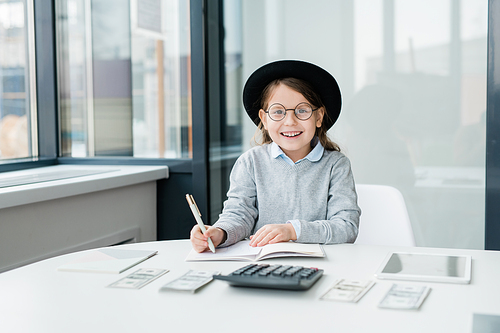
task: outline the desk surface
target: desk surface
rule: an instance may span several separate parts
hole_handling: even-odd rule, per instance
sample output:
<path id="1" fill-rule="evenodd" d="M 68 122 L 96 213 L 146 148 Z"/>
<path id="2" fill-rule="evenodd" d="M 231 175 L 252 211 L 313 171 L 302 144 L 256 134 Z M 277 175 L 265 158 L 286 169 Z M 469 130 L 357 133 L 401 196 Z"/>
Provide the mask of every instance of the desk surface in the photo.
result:
<path id="1" fill-rule="evenodd" d="M 281 263 L 319 267 L 325 270 L 324 276 L 309 290 L 304 292 L 239 288 L 232 287 L 222 281 L 213 281 L 195 294 L 158 291 L 164 284 L 182 275 L 190 269 L 201 270 L 220 270 L 224 275 L 248 263 L 241 262 L 184 262 L 191 246 L 188 240 L 129 244 L 123 248 L 159 250 L 157 255 L 119 275 L 56 271 L 57 267 L 81 256 L 82 252 L 56 257 L 0 274 L 0 331 L 5 332 L 242 332 L 316 332 L 472 332 L 473 313 L 500 315 L 500 252 L 491 251 L 371 246 L 345 244 L 324 246 L 327 258 L 280 258 L 265 260 L 266 263 Z M 376 279 L 373 275 L 389 251 L 409 251 L 422 253 L 468 254 L 472 256 L 472 281 L 468 285 L 420 282 L 400 282 L 430 286 L 432 290 L 420 309 L 416 311 L 379 309 L 377 305 L 394 281 Z M 359 279 L 373 279 L 377 284 L 357 303 L 345 303 L 319 300 L 320 296 L 330 287 L 336 278 Z M 111 283 L 133 272 L 138 268 L 165 268 L 171 271 L 139 290 L 105 288 Z"/>

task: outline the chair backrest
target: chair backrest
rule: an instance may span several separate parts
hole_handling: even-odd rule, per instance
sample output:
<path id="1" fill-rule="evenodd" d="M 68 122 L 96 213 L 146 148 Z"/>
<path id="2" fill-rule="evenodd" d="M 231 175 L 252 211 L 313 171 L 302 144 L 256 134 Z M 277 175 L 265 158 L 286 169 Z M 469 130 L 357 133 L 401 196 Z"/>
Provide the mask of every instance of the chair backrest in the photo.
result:
<path id="1" fill-rule="evenodd" d="M 416 246 L 411 224 L 403 196 L 400 191 L 391 186 L 379 185 L 357 184 L 356 189 L 358 196 L 358 204 L 362 211 L 360 219 L 360 223 L 358 237 L 354 244 L 386 245 L 399 246 Z"/>

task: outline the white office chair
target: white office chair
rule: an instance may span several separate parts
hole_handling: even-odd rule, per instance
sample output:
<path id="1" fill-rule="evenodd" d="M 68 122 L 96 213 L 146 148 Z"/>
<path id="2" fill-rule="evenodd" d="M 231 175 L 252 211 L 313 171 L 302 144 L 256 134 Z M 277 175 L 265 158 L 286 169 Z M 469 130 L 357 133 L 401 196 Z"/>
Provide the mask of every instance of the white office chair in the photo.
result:
<path id="1" fill-rule="evenodd" d="M 406 206 L 401 192 L 394 187 L 382 185 L 377 185 L 357 184 L 356 189 L 358 196 L 358 204 L 362 212 L 360 220 L 359 232 L 355 244 L 383 245 L 402 246 L 416 246 L 413 232 Z"/>

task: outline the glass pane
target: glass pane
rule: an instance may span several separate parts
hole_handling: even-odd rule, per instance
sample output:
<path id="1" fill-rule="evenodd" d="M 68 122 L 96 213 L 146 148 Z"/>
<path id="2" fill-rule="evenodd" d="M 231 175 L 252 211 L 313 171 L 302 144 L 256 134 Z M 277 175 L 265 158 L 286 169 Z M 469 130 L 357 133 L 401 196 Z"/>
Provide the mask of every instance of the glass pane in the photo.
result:
<path id="1" fill-rule="evenodd" d="M 189 0 L 133 0 L 129 2 L 120 0 L 60 0 L 57 4 L 57 15 L 59 83 L 61 106 L 62 155 L 75 157 L 118 156 L 183 158 L 190 157 L 190 85 Z"/>
<path id="2" fill-rule="evenodd" d="M 87 59 L 89 55 L 87 36 L 87 29 L 85 0 L 80 0 L 57 1 L 57 40 L 58 58 L 59 94 L 61 129 L 61 156 L 85 157 L 88 153 L 88 137 L 89 127 L 87 113 L 89 98 L 89 83 L 88 78 L 91 67 L 91 58 Z"/>
<path id="3" fill-rule="evenodd" d="M 311 0 L 306 7 L 301 0 L 269 0 L 257 3 L 250 0 L 242 0 L 242 50 L 243 68 L 242 83 L 257 68 L 270 61 L 281 59 L 301 59 L 318 64 L 334 75 L 338 81 L 343 95 L 343 107 L 341 117 L 329 134 L 351 161 L 356 183 L 382 184 L 394 186 L 402 192 L 406 200 L 418 246 L 473 248 L 484 249 L 485 131 L 488 0 L 435 1 L 431 0 L 365 0 L 349 1 Z M 249 148 L 255 125 L 249 121 L 244 121 L 243 142 L 245 149 Z M 315 24 L 299 25 L 288 17 L 314 17 Z M 250 23 L 263 21 L 258 25 Z"/>
<path id="4" fill-rule="evenodd" d="M 132 14 L 134 19 L 132 27 L 132 61 L 134 124 L 133 130 L 134 144 L 134 156 L 141 157 L 190 158 L 192 149 L 190 130 L 191 103 L 190 66 L 190 56 L 189 1 L 167 0 L 169 1 L 137 1 L 136 6 L 132 5 Z"/>
<path id="5" fill-rule="evenodd" d="M 242 9 L 241 0 L 225 0 L 221 2 L 223 15 L 222 21 L 224 33 L 223 46 L 224 50 L 223 59 L 223 76 L 219 77 L 222 82 L 221 86 L 226 88 L 220 92 L 219 104 L 210 111 L 209 123 L 210 129 L 210 172 L 209 179 L 211 214 L 210 219 L 212 223 L 217 220 L 229 186 L 229 177 L 233 164 L 242 151 L 242 125 L 245 118 L 244 111 L 241 101 L 241 92 L 243 88 L 242 75 L 243 68 L 242 57 Z M 212 93 L 211 98 L 218 99 Z M 215 1 L 210 5 L 216 5 Z"/>
<path id="6" fill-rule="evenodd" d="M 30 77 L 29 47 L 28 30 L 26 22 L 27 12 L 25 1 L 0 0 L 0 159 L 2 160 L 28 157 L 32 156 L 30 126 L 32 116 L 30 110 L 35 114 L 35 108 L 30 108 L 30 82 L 34 82 L 35 77 Z"/>

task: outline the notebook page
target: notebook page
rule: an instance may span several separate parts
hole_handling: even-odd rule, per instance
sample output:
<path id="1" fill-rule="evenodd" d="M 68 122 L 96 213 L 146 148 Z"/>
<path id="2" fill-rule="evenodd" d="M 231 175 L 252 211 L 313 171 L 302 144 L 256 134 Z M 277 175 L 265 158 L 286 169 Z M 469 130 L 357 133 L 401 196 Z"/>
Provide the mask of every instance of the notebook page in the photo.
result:
<path id="1" fill-rule="evenodd" d="M 212 260 L 237 259 L 237 258 L 254 260 L 259 253 L 260 253 L 262 248 L 249 246 L 250 241 L 246 240 L 247 241 L 241 241 L 230 246 L 221 248 L 216 248 L 216 253 L 212 253 L 211 251 L 206 251 L 202 253 L 193 253 L 195 250 L 191 250 L 187 260 Z"/>
<path id="2" fill-rule="evenodd" d="M 262 258 L 269 255 L 276 256 L 308 256 L 323 257 L 324 254 L 319 244 L 309 244 L 290 242 L 280 242 L 282 243 L 270 244 L 263 247 L 259 257 Z"/>

